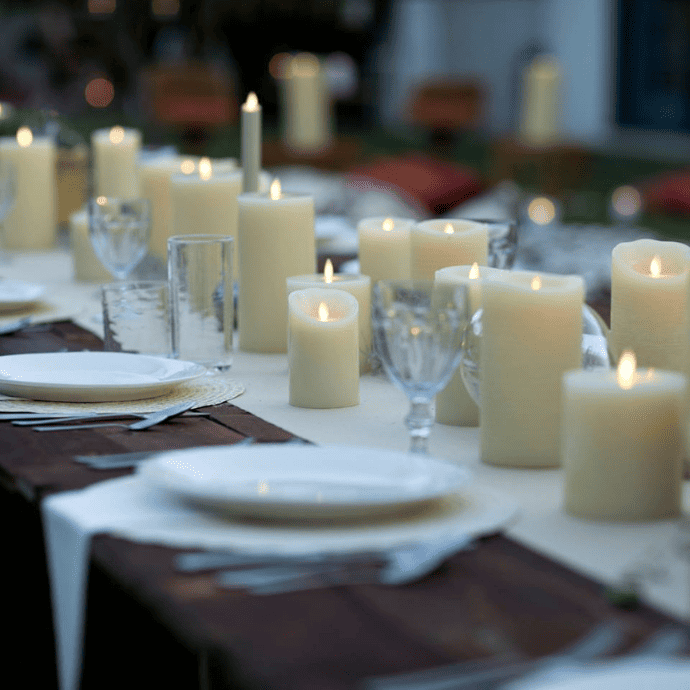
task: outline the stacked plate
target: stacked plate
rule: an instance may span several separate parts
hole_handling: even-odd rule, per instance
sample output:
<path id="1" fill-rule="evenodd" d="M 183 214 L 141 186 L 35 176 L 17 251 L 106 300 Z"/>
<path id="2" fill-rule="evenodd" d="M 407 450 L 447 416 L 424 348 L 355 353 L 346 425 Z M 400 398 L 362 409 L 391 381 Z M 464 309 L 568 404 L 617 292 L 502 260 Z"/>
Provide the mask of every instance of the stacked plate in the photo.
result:
<path id="1" fill-rule="evenodd" d="M 0 314 L 8 312 L 14 312 L 26 309 L 32 306 L 44 295 L 46 288 L 42 285 L 16 280 L 4 279 L 0 281 Z"/>
<path id="2" fill-rule="evenodd" d="M 207 371 L 205 367 L 191 362 L 137 354 L 102 352 L 67 352 L 8 355 L 0 357 L 0 392 L 6 395 L 45 401 L 76 402 L 105 402 L 137 400 L 162 396 L 172 391 L 181 384 L 204 375 Z"/>

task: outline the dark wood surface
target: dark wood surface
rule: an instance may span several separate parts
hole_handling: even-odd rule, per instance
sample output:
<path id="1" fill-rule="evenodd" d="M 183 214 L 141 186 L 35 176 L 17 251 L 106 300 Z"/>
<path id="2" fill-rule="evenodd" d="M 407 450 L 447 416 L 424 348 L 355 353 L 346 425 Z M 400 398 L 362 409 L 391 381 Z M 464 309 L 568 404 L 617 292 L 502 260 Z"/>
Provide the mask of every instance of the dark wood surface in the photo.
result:
<path id="1" fill-rule="evenodd" d="M 216 588 L 213 573 L 179 574 L 173 567 L 177 549 L 135 543 L 100 534 L 93 541 L 88 598 L 83 688 L 193 687 L 344 690 L 359 687 L 368 678 L 469 660 L 501 664 L 517 658 L 536 658 L 562 649 L 603 621 L 618 621 L 626 632 L 626 646 L 631 646 L 671 620 L 648 607 L 621 608 L 606 596 L 602 586 L 500 535 L 481 540 L 475 549 L 454 555 L 441 569 L 417 583 L 403 587 L 358 585 L 263 597 Z M 0 423 L 1 512 L 8 548 L 2 578 L 6 627 L 16 633 L 5 647 L 6 674 L 19 670 L 24 686 L 50 688 L 55 684 L 48 587 L 38 506 L 42 496 L 126 474 L 130 470 L 96 471 L 72 461 L 72 455 L 175 448 L 233 443 L 247 436 L 274 442 L 290 440 L 291 434 L 229 404 L 208 408 L 211 417 L 179 418 L 142 433 L 113 428 L 45 434 Z M 99 348 L 101 341 L 70 323 L 30 328 L 11 336 L 0 336 L 0 353 Z"/>

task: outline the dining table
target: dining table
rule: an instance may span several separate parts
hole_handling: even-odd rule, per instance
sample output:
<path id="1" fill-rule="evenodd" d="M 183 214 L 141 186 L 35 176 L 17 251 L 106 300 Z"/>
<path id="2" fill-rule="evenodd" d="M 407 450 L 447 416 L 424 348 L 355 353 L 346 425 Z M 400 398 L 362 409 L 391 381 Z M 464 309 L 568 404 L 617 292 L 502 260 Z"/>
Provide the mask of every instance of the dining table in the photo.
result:
<path id="1" fill-rule="evenodd" d="M 606 625 L 621 633 L 615 648 L 601 650 L 605 656 L 625 656 L 665 629 L 685 630 L 690 611 L 690 569 L 682 519 L 635 523 L 588 522 L 566 515 L 562 508 L 562 470 L 500 468 L 481 463 L 477 428 L 435 425 L 431 433 L 430 454 L 468 469 L 473 476 L 468 491 L 517 507 L 505 521 L 477 534 L 472 546 L 458 551 L 430 574 L 400 587 L 369 582 L 321 587 L 266 596 L 218 585 L 217 571 L 180 572 L 178 556 L 202 548 L 127 537 L 106 528 L 94 534 L 88 545 L 80 687 L 266 688 L 272 690 L 327 690 L 461 687 L 458 680 L 478 672 L 486 673 L 486 683 L 462 687 L 500 687 L 492 671 L 516 665 L 522 674 Z M 46 433 L 0 421 L 0 497 L 5 551 L 1 577 L 5 637 L 2 674 L 7 687 L 58 687 L 54 590 L 52 606 L 48 538 L 42 506 L 53 497 L 79 497 L 82 493 L 135 475 L 134 468 L 94 469 L 74 457 L 141 451 L 163 451 L 233 445 L 251 438 L 258 444 L 300 443 L 404 451 L 408 441 L 403 421 L 408 401 L 380 372 L 362 375 L 359 405 L 336 410 L 303 409 L 288 405 L 287 355 L 237 352 L 228 376 L 243 392 L 227 401 L 197 408 L 204 415 L 182 415 L 141 432 L 114 426 Z M 98 284 L 75 282 L 69 250 L 9 254 L 0 269 L 3 278 L 31 278 L 50 287 L 43 304 L 28 323 L 0 336 L 0 354 L 100 351 Z M 687 480 L 683 487 L 685 506 L 690 498 Z"/>

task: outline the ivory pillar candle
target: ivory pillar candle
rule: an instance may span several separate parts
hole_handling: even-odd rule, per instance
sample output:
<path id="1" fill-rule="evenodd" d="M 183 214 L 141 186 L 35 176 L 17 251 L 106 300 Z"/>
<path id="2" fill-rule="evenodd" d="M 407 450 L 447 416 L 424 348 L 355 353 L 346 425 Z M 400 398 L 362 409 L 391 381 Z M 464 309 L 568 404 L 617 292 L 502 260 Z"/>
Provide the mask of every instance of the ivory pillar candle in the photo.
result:
<path id="1" fill-rule="evenodd" d="M 372 285 L 381 280 L 409 279 L 411 270 L 410 261 L 410 234 L 415 221 L 411 219 L 378 217 L 361 219 L 357 226 L 359 241 L 359 258 L 361 274 L 370 276 Z"/>
<path id="2" fill-rule="evenodd" d="M 111 274 L 102 264 L 95 254 L 89 237 L 88 220 L 87 210 L 83 209 L 71 214 L 69 221 L 69 229 L 70 245 L 73 261 L 73 274 L 75 279 L 81 281 L 111 282 L 112 278 Z"/>
<path id="3" fill-rule="evenodd" d="M 323 274 L 293 276 L 287 278 L 287 289 L 288 295 L 296 290 L 318 287 L 324 289 L 333 289 L 347 292 L 355 297 L 358 302 L 359 357 L 360 365 L 360 372 L 368 371 L 371 351 L 372 328 L 371 317 L 371 281 L 369 276 L 348 274 L 333 274 L 332 266 L 329 261 Z"/>
<path id="4" fill-rule="evenodd" d="M 560 465 L 561 381 L 563 373 L 581 366 L 582 314 L 584 287 L 581 276 L 566 276 L 520 271 L 510 273 L 501 281 L 485 280 L 482 285 L 481 387 L 481 411 L 480 440 L 482 461 L 490 464 L 526 467 L 552 467 Z"/>
<path id="5" fill-rule="evenodd" d="M 237 246 L 238 239 L 237 225 L 238 217 L 237 198 L 241 191 L 242 181 L 242 173 L 238 171 L 216 174 L 210 159 L 202 159 L 195 171 L 190 174 L 176 173 L 171 176 L 172 225 L 174 235 L 179 235 L 200 233 L 232 236 Z M 239 272 L 238 252 L 236 246 L 233 255 L 233 276 L 237 276 Z"/>
<path id="6" fill-rule="evenodd" d="M 341 290 L 317 288 L 310 288 L 291 292 L 288 297 L 289 323 L 288 363 L 289 367 L 289 401 L 291 405 L 309 408 L 340 408 L 359 404 L 358 301 L 354 296 Z"/>
<path id="7" fill-rule="evenodd" d="M 55 246 L 57 229 L 56 176 L 56 149 L 54 141 L 48 137 L 34 137 L 30 129 L 22 126 L 17 132 L 16 137 L 1 137 L 0 142 L 0 156 L 14 166 L 16 174 L 16 189 L 14 206 L 3 225 L 3 246 L 8 249 L 47 249 Z"/>
<path id="8" fill-rule="evenodd" d="M 135 129 L 126 129 L 119 126 L 108 129 L 100 129 L 92 132 L 91 139 L 93 163 L 93 183 L 94 187 L 93 196 L 101 195 L 124 199 L 131 199 L 140 197 L 140 189 L 137 160 L 141 145 L 141 133 Z"/>
<path id="9" fill-rule="evenodd" d="M 688 315 L 688 296 L 690 288 L 690 246 L 676 242 L 663 242 L 647 239 L 617 244 L 612 251 L 611 317 L 610 348 L 616 361 L 624 350 L 629 349 L 635 353 L 639 366 L 654 367 L 685 372 L 687 367 L 689 330 Z"/>
<path id="10" fill-rule="evenodd" d="M 678 517 L 681 507 L 682 460 L 684 452 L 684 400 L 686 383 L 683 375 L 676 372 L 643 369 L 628 375 L 628 382 L 619 383 L 619 373 L 610 370 L 574 371 L 565 373 L 563 381 L 563 425 L 564 507 L 567 513 L 582 518 L 605 520 L 651 520 Z"/>
<path id="11" fill-rule="evenodd" d="M 241 123 L 241 152 L 243 179 L 242 192 L 259 192 L 259 173 L 261 165 L 261 133 L 262 111 L 255 93 L 250 93 L 242 106 Z"/>
<path id="12" fill-rule="evenodd" d="M 451 266 L 471 265 L 475 262 L 480 265 L 486 265 L 488 260 L 488 231 L 486 225 L 468 220 L 443 220 L 437 219 L 418 223 L 412 227 L 410 239 L 411 249 L 411 276 L 413 280 L 432 280 L 437 270 Z"/>
<path id="13" fill-rule="evenodd" d="M 171 176 L 180 170 L 180 159 L 176 156 L 159 158 L 139 163 L 139 171 L 141 190 L 141 196 L 149 200 L 151 205 L 151 224 L 149 244 L 150 253 L 163 261 L 167 261 L 167 240 L 172 234 Z"/>
<path id="14" fill-rule="evenodd" d="M 465 426 L 477 426 L 479 422 L 480 412 L 479 408 L 469 394 L 462 378 L 459 366 L 448 385 L 436 397 L 435 416 L 436 422 L 448 425 Z M 481 306 L 481 285 L 484 280 L 501 280 L 507 275 L 507 271 L 474 264 L 474 266 L 452 266 L 437 270 L 434 277 L 436 284 L 449 284 L 464 285 L 468 287 L 469 310 L 470 318 Z"/>
<path id="15" fill-rule="evenodd" d="M 307 53 L 300 53 L 290 59 L 280 81 L 284 122 L 283 127 L 283 138 L 287 147 L 298 152 L 316 152 L 327 148 L 332 141 L 331 124 L 331 106 L 325 74 L 321 67 L 319 59 L 314 55 Z"/>
<path id="16" fill-rule="evenodd" d="M 525 75 L 521 114 L 520 133 L 522 138 L 526 143 L 538 146 L 552 143 L 557 140 L 559 135 L 560 101 L 560 84 L 561 78 L 560 67 L 555 57 L 548 55 L 542 55 L 536 57 L 528 67 Z"/>
<path id="17" fill-rule="evenodd" d="M 239 278 L 240 286 L 238 304 L 239 342 L 241 350 L 257 352 L 287 352 L 287 278 L 295 275 L 314 274 L 316 266 L 316 254 L 314 224 L 314 202 L 312 196 L 281 193 L 277 179 L 268 193 L 242 194 L 238 197 Z"/>

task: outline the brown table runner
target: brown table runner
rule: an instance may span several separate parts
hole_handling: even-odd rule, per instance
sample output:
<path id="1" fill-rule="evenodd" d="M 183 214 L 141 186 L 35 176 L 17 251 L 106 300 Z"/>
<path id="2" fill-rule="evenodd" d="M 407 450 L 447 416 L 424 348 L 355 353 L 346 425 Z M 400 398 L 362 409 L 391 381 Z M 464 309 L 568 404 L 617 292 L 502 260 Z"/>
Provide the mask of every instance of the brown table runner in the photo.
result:
<path id="1" fill-rule="evenodd" d="M 601 621 L 618 620 L 625 629 L 630 646 L 671 620 L 645 605 L 627 611 L 612 604 L 600 585 L 504 537 L 496 536 L 482 540 L 474 550 L 457 554 L 437 572 L 418 583 L 403 587 L 361 585 L 263 597 L 215 588 L 212 574 L 178 574 L 172 564 L 178 549 L 133 543 L 101 534 L 94 539 L 88 600 L 83 687 L 195 687 L 200 669 L 207 688 L 340 689 L 359 687 L 366 678 L 474 659 L 494 659 L 497 664 L 519 657 L 534 658 L 557 651 L 576 640 Z M 55 685 L 47 583 L 38 505 L 42 496 L 126 474 L 129 470 L 97 471 L 73 462 L 72 455 L 165 449 L 231 443 L 250 435 L 264 442 L 289 440 L 292 434 L 228 404 L 207 408 L 212 417 L 178 418 L 141 434 L 114 428 L 44 434 L 0 423 L 0 478 L 4 487 L 0 508 L 6 527 L 7 563 L 0 581 L 11 595 L 6 610 L 10 629 L 17 631 L 7 653 L 14 666 L 46 687 Z M 100 340 L 70 323 L 32 328 L 0 339 L 0 354 L 35 351 L 101 349 Z"/>

